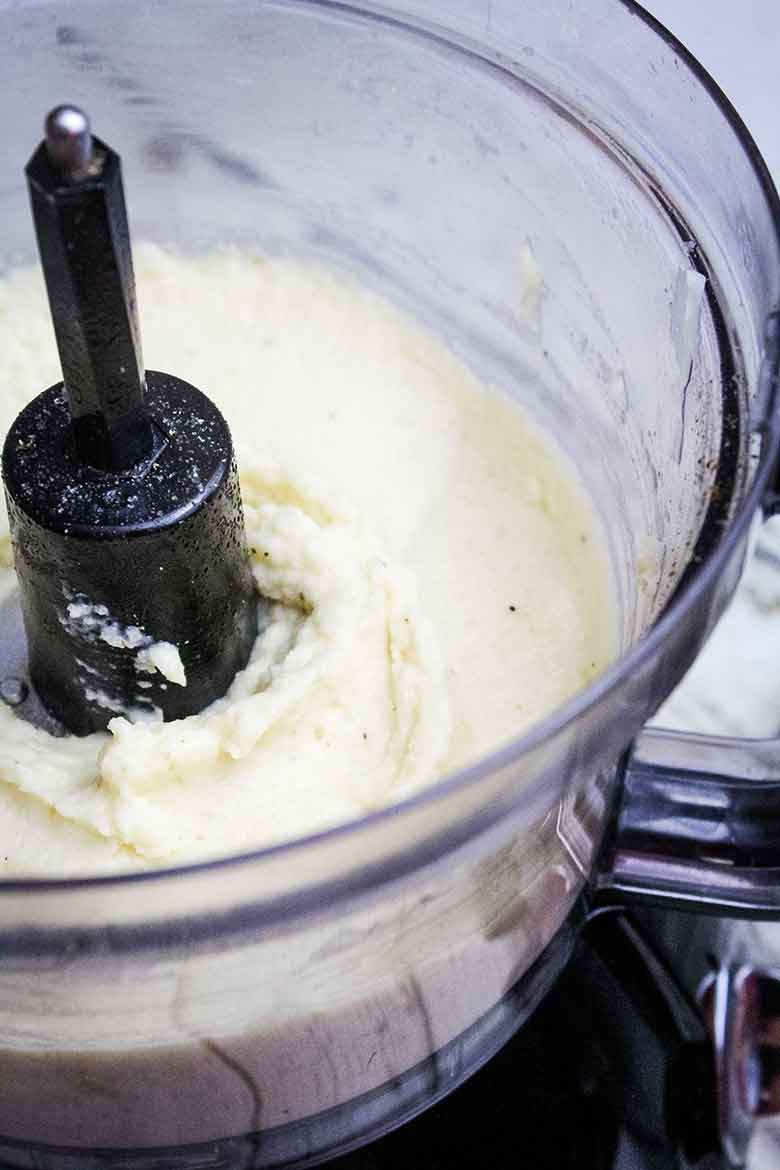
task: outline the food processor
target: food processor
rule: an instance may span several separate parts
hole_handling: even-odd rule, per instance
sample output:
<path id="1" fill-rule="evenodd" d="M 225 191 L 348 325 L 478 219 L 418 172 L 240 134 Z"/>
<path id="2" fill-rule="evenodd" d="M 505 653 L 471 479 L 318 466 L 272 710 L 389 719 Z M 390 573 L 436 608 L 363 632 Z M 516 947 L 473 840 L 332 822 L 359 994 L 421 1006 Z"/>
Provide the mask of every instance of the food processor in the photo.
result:
<path id="1" fill-rule="evenodd" d="M 776 745 L 641 730 L 690 665 L 735 590 L 757 512 L 777 510 L 778 370 L 780 363 L 780 204 L 762 160 L 730 104 L 685 49 L 630 0 L 417 2 L 347 4 L 315 0 L 149 0 L 139 3 L 0 1 L 4 77 L 14 107 L 0 149 L 5 184 L 0 255 L 8 268 L 34 258 L 22 172 L 44 112 L 66 99 L 100 114 L 101 135 L 120 146 L 132 200 L 133 236 L 192 252 L 232 243 L 316 263 L 378 292 L 437 334 L 478 377 L 516 399 L 570 453 L 605 525 L 620 617 L 620 657 L 605 674 L 531 731 L 421 793 L 350 824 L 239 857 L 121 876 L 0 882 L 0 1158 L 17 1168 L 309 1166 L 365 1145 L 442 1100 L 508 1043 L 532 1046 L 543 1012 L 592 990 L 591 1014 L 617 954 L 629 976 L 657 962 L 622 908 L 634 902 L 768 919 L 780 917 Z M 698 1012 L 683 997 L 667 996 L 665 1017 L 677 1039 L 674 1086 L 658 1113 L 684 1102 L 679 1158 L 742 1163 L 757 1112 L 755 1040 L 775 976 L 755 955 L 756 972 L 723 968 Z"/>

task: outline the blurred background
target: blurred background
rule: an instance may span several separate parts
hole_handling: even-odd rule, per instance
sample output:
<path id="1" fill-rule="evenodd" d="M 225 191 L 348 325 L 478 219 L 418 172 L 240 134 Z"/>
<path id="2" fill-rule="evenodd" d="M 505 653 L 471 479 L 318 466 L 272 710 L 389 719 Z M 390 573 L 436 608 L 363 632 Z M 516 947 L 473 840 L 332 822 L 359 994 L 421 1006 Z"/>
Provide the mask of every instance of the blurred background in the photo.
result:
<path id="1" fill-rule="evenodd" d="M 756 526 L 754 549 L 733 604 L 688 676 L 658 714 L 658 724 L 717 734 L 769 737 L 780 736 L 780 517 Z M 657 0 L 649 0 L 644 6 L 683 42 L 715 78 L 746 122 L 780 189 L 780 0 Z M 762 964 L 780 969 L 780 925 L 750 925 L 692 919 L 684 915 L 653 916 L 653 924 L 671 964 L 693 990 L 705 975 L 707 952 L 736 967 L 748 955 L 757 957 Z M 780 1119 L 760 1119 L 750 1150 L 748 1170 L 778 1170 L 780 1166 Z M 777 756 L 780 769 L 780 741 Z"/>

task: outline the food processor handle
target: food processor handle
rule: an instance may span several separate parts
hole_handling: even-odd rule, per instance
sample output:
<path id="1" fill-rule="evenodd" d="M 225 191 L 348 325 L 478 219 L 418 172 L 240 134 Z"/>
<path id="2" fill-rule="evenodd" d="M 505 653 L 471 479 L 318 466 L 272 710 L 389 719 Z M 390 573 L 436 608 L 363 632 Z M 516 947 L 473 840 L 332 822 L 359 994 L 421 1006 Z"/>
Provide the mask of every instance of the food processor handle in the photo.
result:
<path id="1" fill-rule="evenodd" d="M 639 903 L 734 917 L 780 920 L 780 740 L 746 740 L 650 729 L 639 734 L 622 764 L 616 812 L 603 843 L 600 862 L 593 884 L 597 902 L 616 904 Z"/>
<path id="2" fill-rule="evenodd" d="M 628 904 L 655 906 L 733 917 L 780 921 L 780 739 L 746 740 L 649 729 L 637 738 L 622 764 L 616 813 L 606 835 L 594 883 L 595 912 Z M 767 964 L 724 961 L 700 990 L 700 1007 L 710 1030 L 721 1148 L 728 1168 L 743 1168 L 759 1117 L 780 1117 L 780 968 Z"/>

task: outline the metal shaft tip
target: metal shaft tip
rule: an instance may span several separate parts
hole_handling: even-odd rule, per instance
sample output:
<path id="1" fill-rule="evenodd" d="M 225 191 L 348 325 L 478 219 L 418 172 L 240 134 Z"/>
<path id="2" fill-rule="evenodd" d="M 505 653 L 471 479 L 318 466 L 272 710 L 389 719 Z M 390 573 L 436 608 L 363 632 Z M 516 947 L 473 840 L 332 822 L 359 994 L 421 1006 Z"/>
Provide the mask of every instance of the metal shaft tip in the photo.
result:
<path id="1" fill-rule="evenodd" d="M 89 119 L 83 111 L 75 106 L 61 105 L 52 110 L 48 115 L 45 122 L 45 139 L 47 153 L 50 161 L 66 180 L 76 180 L 87 174 L 92 158 L 93 150 L 91 130 Z"/>

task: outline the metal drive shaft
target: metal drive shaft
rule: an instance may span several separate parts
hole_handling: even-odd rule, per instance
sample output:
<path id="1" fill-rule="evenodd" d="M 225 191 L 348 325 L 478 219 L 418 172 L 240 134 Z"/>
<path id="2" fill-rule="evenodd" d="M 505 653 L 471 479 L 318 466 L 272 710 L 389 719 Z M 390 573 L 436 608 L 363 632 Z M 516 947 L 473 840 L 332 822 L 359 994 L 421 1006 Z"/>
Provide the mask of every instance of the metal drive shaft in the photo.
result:
<path id="1" fill-rule="evenodd" d="M 79 459 L 96 468 L 115 471 L 126 470 L 151 453 L 153 443 L 151 423 L 144 409 L 145 377 L 137 315 L 133 268 L 119 156 L 91 133 L 88 117 L 74 107 L 60 106 L 46 118 L 46 137 L 27 167 L 28 188 Z"/>

